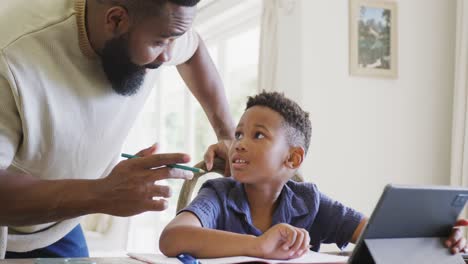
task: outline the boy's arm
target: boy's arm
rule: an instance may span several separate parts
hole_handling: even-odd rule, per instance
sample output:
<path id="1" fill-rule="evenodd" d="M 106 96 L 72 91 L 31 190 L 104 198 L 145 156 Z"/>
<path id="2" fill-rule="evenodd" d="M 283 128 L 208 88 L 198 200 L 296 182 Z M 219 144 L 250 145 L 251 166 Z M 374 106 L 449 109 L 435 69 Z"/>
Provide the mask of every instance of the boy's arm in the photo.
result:
<path id="1" fill-rule="evenodd" d="M 312 240 L 311 244 L 313 245 L 315 250 L 319 249 L 318 245 L 322 243 L 335 243 L 341 249 L 345 248 L 349 242 L 356 242 L 366 223 L 366 218 L 363 214 L 358 212 L 351 208 L 346 206 L 339 202 L 330 198 L 326 195 L 319 192 L 318 198 L 319 208 L 318 212 L 315 217 L 315 219 L 309 231 L 312 235 Z"/>
<path id="2" fill-rule="evenodd" d="M 355 230 L 350 241 L 350 242 L 355 244 L 357 241 L 359 237 L 363 231 L 364 228 L 367 223 L 368 219 L 367 218 L 363 218 Z"/>
<path id="3" fill-rule="evenodd" d="M 174 257 L 181 253 L 186 253 L 191 254 L 200 258 L 208 258 L 232 256 L 242 255 L 247 256 L 258 256 L 255 252 L 255 236 L 241 234 L 211 229 L 203 228 L 198 218 L 193 214 L 189 212 L 182 212 L 173 219 L 165 228 L 160 237 L 160 251 L 167 256 Z"/>
<path id="4" fill-rule="evenodd" d="M 299 257 L 306 253 L 309 249 L 310 238 L 307 230 L 293 227 L 287 224 L 278 224 L 272 227 L 262 235 L 258 237 L 242 234 L 205 228 L 202 227 L 200 222 L 196 216 L 189 212 L 182 212 L 173 220 L 166 227 L 160 237 L 160 251 L 167 256 L 173 257 L 183 253 L 191 254 L 199 258 L 210 258 L 234 256 L 248 256 L 275 259 L 286 259 Z"/>

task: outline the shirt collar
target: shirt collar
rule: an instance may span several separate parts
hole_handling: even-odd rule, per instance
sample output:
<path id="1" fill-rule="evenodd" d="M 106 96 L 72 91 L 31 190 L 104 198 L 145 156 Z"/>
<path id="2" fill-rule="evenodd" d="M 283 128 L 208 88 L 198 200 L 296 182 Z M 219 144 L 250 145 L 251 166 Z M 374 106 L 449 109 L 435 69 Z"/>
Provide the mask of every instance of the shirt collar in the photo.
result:
<path id="1" fill-rule="evenodd" d="M 91 59 L 95 59 L 98 58 L 97 54 L 96 54 L 91 45 L 88 36 L 86 26 L 86 0 L 75 0 L 75 5 L 76 19 L 78 31 L 79 45 L 82 52 L 85 56 Z"/>
<path id="2" fill-rule="evenodd" d="M 304 215 L 308 215 L 312 208 L 309 207 L 304 199 L 304 198 L 296 195 L 289 185 L 296 184 L 290 180 L 288 183 L 284 185 L 279 198 L 279 202 L 278 206 L 273 215 L 273 225 L 279 223 L 287 223 L 291 222 L 292 218 L 299 217 Z M 229 207 L 234 211 L 239 214 L 243 214 L 250 218 L 251 218 L 251 215 L 246 193 L 245 192 L 243 184 L 236 182 L 235 186 L 229 191 L 227 205 Z"/>
<path id="3" fill-rule="evenodd" d="M 229 192 L 228 197 L 227 206 L 237 213 L 246 215 L 250 216 L 250 210 L 248 202 L 246 193 L 245 192 L 243 184 L 240 183 L 236 181 L 234 186 Z"/>
<path id="4" fill-rule="evenodd" d="M 310 213 L 311 208 L 309 208 L 304 200 L 304 197 L 299 196 L 291 189 L 290 185 L 296 184 L 290 180 L 287 184 L 284 185 L 279 198 L 279 203 L 277 208 L 273 215 L 273 220 L 272 225 L 280 223 L 290 223 L 292 220 L 294 218 L 306 215 Z"/>

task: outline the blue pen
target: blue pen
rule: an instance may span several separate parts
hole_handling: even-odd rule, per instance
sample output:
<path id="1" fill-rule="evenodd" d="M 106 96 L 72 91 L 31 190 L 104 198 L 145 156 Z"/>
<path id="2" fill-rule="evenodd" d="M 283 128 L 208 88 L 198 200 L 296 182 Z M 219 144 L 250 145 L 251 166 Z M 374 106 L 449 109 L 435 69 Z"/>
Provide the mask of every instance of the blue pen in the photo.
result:
<path id="1" fill-rule="evenodd" d="M 184 253 L 177 255 L 177 259 L 178 259 L 184 264 L 202 264 L 201 262 L 194 257 L 189 254 Z"/>

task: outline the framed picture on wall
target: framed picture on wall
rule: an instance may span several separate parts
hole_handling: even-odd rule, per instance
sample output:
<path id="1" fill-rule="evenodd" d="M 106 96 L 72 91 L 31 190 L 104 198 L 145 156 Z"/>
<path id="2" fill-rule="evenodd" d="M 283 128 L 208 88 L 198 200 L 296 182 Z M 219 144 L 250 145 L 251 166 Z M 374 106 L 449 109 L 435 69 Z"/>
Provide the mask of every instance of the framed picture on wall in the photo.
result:
<path id="1" fill-rule="evenodd" d="M 353 75 L 390 78 L 396 78 L 398 73 L 398 55 L 397 22 L 398 18 L 397 11 L 397 2 L 390 0 L 349 0 L 350 19 L 349 24 L 349 29 L 350 41 L 349 45 L 350 51 L 350 74 Z"/>

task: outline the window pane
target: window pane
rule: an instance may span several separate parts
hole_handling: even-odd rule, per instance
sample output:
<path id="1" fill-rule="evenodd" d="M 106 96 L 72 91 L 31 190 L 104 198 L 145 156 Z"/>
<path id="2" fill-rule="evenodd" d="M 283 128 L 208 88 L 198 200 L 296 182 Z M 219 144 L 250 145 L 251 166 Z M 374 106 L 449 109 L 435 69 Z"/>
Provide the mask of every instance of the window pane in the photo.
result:
<path id="1" fill-rule="evenodd" d="M 184 83 L 175 67 L 162 68 L 161 76 L 165 76 L 161 79 L 160 88 L 161 92 L 160 95 L 162 99 L 161 102 L 161 115 L 162 119 L 161 128 L 161 151 L 168 152 L 180 152 L 185 149 L 184 126 L 185 103 L 184 101 L 186 90 L 187 89 Z"/>
<path id="2" fill-rule="evenodd" d="M 216 143 L 217 141 L 216 135 L 213 130 L 205 113 L 200 104 L 192 97 L 192 104 L 194 108 L 194 135 L 194 152 L 192 158 L 195 164 L 196 163 L 203 160 L 204 153 L 210 145 Z M 220 72 L 219 63 L 219 58 L 218 54 L 219 50 L 217 44 L 207 46 L 209 52 L 214 63 Z"/>
<path id="3" fill-rule="evenodd" d="M 228 93 L 231 112 L 236 122 L 238 121 L 244 110 L 247 96 L 255 94 L 257 90 L 259 43 L 260 31 L 258 26 L 228 39 L 226 43 L 226 48 L 224 52 L 226 60 L 226 67 L 225 71 L 226 75 L 226 79 L 225 83 Z"/>
<path id="4" fill-rule="evenodd" d="M 160 137 L 156 139 L 159 144 L 159 153 L 176 152 L 183 152 L 186 150 L 184 136 L 184 123 L 185 105 L 184 100 L 187 89 L 175 67 L 165 67 L 161 69 L 161 76 L 160 83 L 156 88 L 161 99 L 157 100 L 153 99 L 153 104 L 157 101 L 161 102 L 160 108 Z M 160 234 L 165 226 L 174 218 L 177 201 L 182 184 L 182 180 L 162 180 L 156 184 L 170 186 L 173 194 L 171 198 L 167 199 L 169 203 L 169 208 L 161 212 L 148 212 L 132 217 L 129 235 L 128 251 L 150 252 L 159 251 L 158 243 Z"/>
<path id="5" fill-rule="evenodd" d="M 210 145 L 216 143 L 217 139 L 215 134 L 210 124 L 208 119 L 201 106 L 197 103 L 194 108 L 194 116 L 195 120 L 194 125 L 194 136 L 195 140 L 194 148 L 193 161 L 196 163 L 203 160 L 204 153 Z"/>

